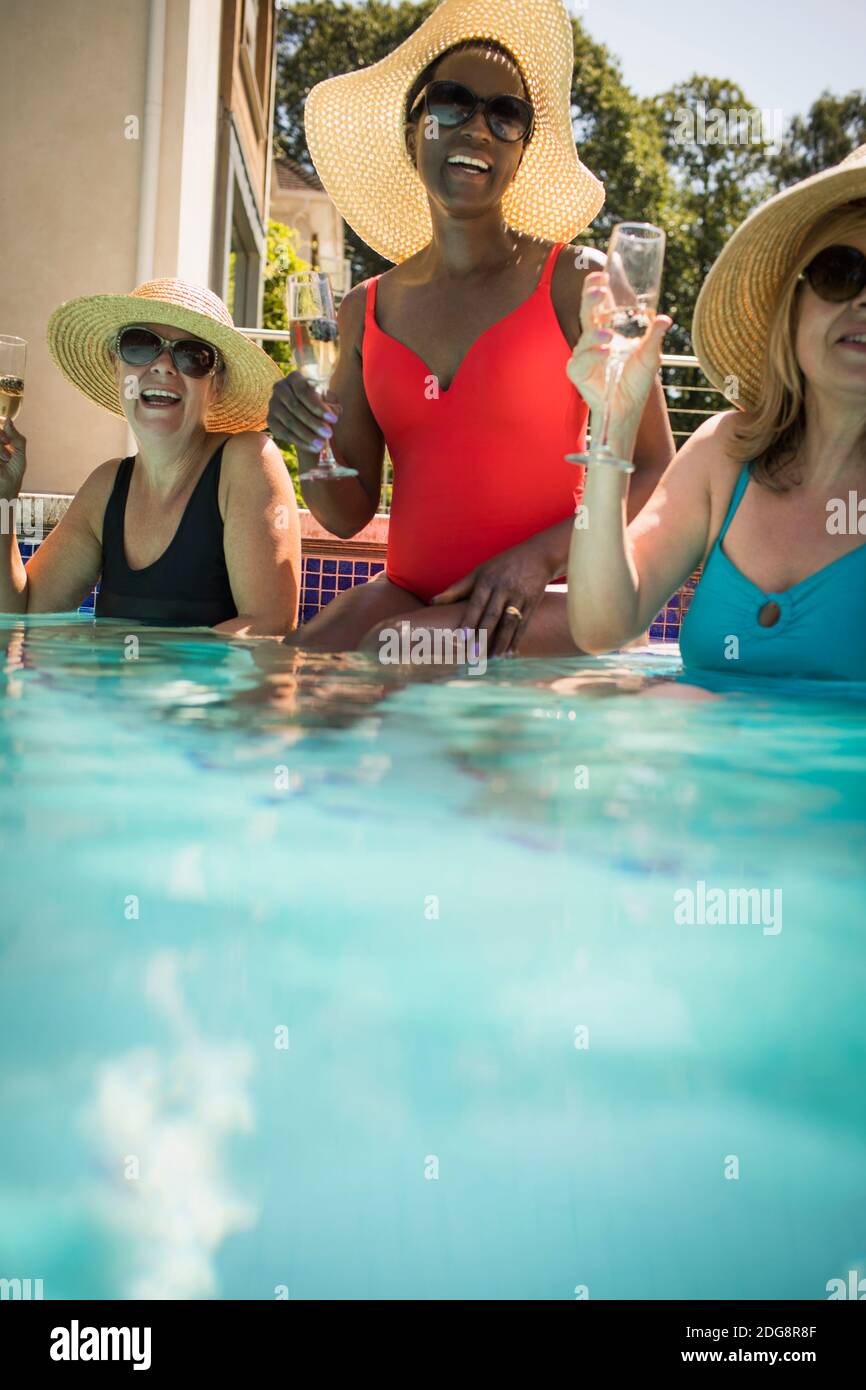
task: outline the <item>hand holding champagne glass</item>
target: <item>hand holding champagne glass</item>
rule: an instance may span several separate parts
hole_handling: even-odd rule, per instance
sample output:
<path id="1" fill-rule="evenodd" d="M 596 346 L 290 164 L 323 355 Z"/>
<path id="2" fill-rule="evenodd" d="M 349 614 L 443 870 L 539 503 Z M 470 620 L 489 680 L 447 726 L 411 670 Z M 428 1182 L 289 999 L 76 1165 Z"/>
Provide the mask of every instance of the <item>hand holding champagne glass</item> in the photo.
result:
<path id="1" fill-rule="evenodd" d="M 338 349 L 338 326 L 331 285 L 327 275 L 319 271 L 295 273 L 288 277 L 286 294 L 288 318 L 290 322 L 292 347 L 298 370 L 320 393 L 326 391 L 337 361 Z M 323 481 L 336 478 L 357 476 L 357 470 L 339 465 L 329 445 L 325 444 L 314 467 L 299 475 L 301 481 Z"/>
<path id="2" fill-rule="evenodd" d="M 18 496 L 26 465 L 24 436 L 19 433 L 13 422 L 22 402 L 23 397 L 26 357 L 26 341 L 18 337 L 0 335 L 0 497 L 9 501 Z"/>
<path id="3" fill-rule="evenodd" d="M 26 352 L 26 340 L 12 336 L 0 335 L 0 420 L 14 420 L 23 399 Z"/>
<path id="4" fill-rule="evenodd" d="M 665 232 L 647 223 L 622 223 L 615 226 L 609 242 L 606 270 L 586 277 L 582 313 L 583 332 L 567 372 L 593 410 L 592 444 L 586 453 L 565 456 L 571 463 L 608 465 L 629 473 L 635 466 L 610 448 L 609 437 L 614 416 L 630 409 L 630 398 L 637 392 L 642 409 L 658 365 L 650 348 L 636 352 L 647 339 L 655 323 L 664 257 Z M 659 322 L 660 333 L 651 335 L 656 346 L 672 321 L 664 317 Z M 602 390 L 597 389 L 600 356 L 605 362 Z"/>

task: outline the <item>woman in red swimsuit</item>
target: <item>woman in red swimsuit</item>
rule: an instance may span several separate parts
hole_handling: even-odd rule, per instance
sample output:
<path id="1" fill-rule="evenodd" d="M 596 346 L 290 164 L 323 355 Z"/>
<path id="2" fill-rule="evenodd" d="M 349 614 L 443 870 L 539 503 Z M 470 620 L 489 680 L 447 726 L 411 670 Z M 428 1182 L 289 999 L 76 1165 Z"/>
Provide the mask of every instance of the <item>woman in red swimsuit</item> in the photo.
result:
<path id="1" fill-rule="evenodd" d="M 503 6 L 511 48 L 485 38 L 458 42 L 406 79 L 404 146 L 427 200 L 432 235 L 411 255 L 399 232 L 366 232 L 367 240 L 399 263 L 391 270 L 350 290 L 340 305 L 340 354 L 329 392 L 323 399 L 297 371 L 276 385 L 268 425 L 276 437 L 317 453 L 328 437 L 337 460 L 357 470 L 358 476 L 304 484 L 309 509 L 330 532 L 348 539 L 372 519 L 380 496 L 385 443 L 393 461 L 394 479 L 386 571 L 368 584 L 345 591 L 289 640 L 303 647 L 335 651 L 376 645 L 380 631 L 408 619 L 412 628 L 486 629 L 487 655 L 574 653 L 564 592 L 546 591 L 565 571 L 581 472 L 563 458 L 584 447 L 587 408 L 565 373 L 580 332 L 580 303 L 585 274 L 604 265 L 603 255 L 542 233 L 554 224 L 574 236 L 586 226 L 604 197 L 596 180 L 577 160 L 568 123 L 571 160 L 562 180 L 579 173 L 583 205 L 567 219 L 542 216 L 507 218 L 509 190 L 538 137 L 543 107 L 553 125 L 552 100 L 568 102 L 555 61 L 574 67 L 570 23 L 563 53 L 563 0 L 539 0 L 531 20 L 509 0 Z M 629 500 L 631 516 L 647 501 L 675 450 L 658 381 L 643 415 Z M 422 31 L 446 11 L 452 27 L 463 11 L 470 34 L 474 0 L 444 0 Z M 335 174 L 309 139 L 320 174 L 337 199 Z M 363 214 L 342 194 L 341 210 L 356 227 Z M 556 86 L 557 98 L 543 88 L 546 79 Z M 522 44 L 522 65 L 511 53 Z"/>

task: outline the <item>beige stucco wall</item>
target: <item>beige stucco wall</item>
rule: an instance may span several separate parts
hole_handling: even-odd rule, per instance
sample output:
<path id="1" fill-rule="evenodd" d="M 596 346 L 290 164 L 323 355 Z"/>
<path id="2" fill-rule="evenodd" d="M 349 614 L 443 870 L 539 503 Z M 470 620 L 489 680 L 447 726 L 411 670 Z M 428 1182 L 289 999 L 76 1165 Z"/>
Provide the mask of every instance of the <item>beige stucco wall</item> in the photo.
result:
<path id="1" fill-rule="evenodd" d="M 26 337 L 29 345 L 25 399 L 17 422 L 28 439 L 27 491 L 74 491 L 96 464 L 127 451 L 126 422 L 95 406 L 63 379 L 48 355 L 44 331 L 52 310 L 64 300 L 90 293 L 126 293 L 134 286 L 137 258 L 142 140 L 125 138 L 130 115 L 143 124 L 149 17 L 149 0 L 3 0 L 2 125 L 7 148 L 23 152 L 7 169 L 7 189 L 0 201 L 0 331 Z M 213 214 L 221 0 L 167 0 L 163 111 L 153 276 L 177 275 L 208 284 Z"/>

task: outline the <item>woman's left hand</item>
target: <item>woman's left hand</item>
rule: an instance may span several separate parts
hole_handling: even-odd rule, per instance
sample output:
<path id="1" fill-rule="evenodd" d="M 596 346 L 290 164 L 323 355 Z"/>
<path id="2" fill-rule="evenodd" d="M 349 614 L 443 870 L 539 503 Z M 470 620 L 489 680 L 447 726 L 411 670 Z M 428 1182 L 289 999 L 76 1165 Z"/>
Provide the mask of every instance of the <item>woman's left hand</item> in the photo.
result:
<path id="1" fill-rule="evenodd" d="M 431 599 L 434 607 L 466 600 L 458 627 L 468 628 L 473 635 L 480 629 L 487 630 L 488 656 L 498 656 L 517 651 L 520 639 L 552 578 L 550 560 L 534 539 L 496 555 Z"/>
<path id="2" fill-rule="evenodd" d="M 585 276 L 581 305 L 581 335 L 566 366 L 567 375 L 591 409 L 594 429 L 600 424 L 605 400 L 607 368 L 614 334 L 602 324 L 602 313 L 613 305 L 607 270 Z M 623 425 L 636 431 L 659 370 L 663 339 L 672 325 L 671 317 L 659 314 L 640 344 L 626 356 L 611 407 L 611 426 Z"/>

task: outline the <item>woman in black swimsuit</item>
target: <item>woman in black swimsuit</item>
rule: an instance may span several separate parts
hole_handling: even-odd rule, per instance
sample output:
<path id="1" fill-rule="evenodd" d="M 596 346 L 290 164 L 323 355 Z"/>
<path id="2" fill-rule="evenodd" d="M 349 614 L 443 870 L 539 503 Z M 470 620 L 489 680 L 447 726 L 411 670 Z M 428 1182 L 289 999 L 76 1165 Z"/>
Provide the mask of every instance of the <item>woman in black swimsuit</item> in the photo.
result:
<path id="1" fill-rule="evenodd" d="M 0 575 L 0 608 L 8 612 L 58 612 L 77 608 L 101 574 L 96 616 L 170 626 L 208 626 L 228 635 L 284 635 L 296 623 L 300 575 L 299 519 L 291 482 L 277 446 L 261 431 L 271 386 L 280 373 L 269 357 L 235 330 L 225 305 L 209 291 L 174 280 L 143 285 L 129 296 L 97 296 L 68 302 L 53 315 L 49 327 L 49 349 L 65 375 L 96 402 L 126 418 L 139 446 L 135 456 L 104 462 L 86 479 L 63 517 L 25 566 L 11 526 L 6 529 Z M 9 420 L 0 431 L 0 497 L 12 502 L 19 496 L 26 465 L 26 439 Z"/>

